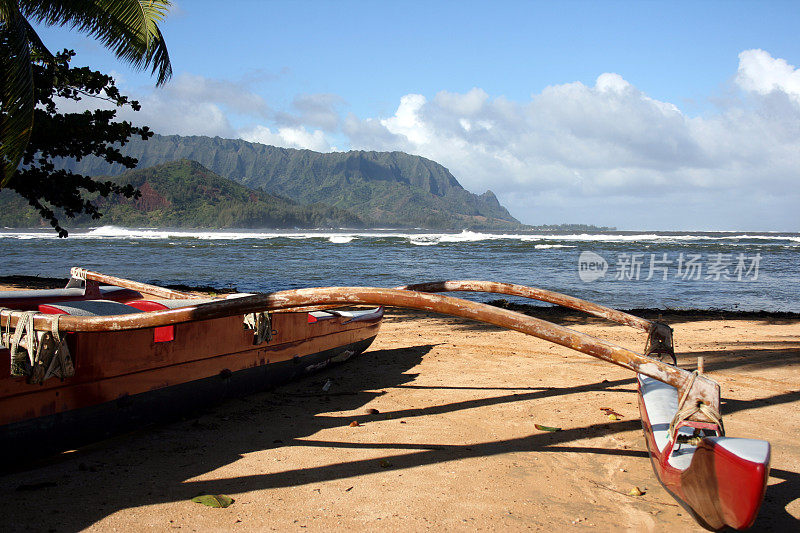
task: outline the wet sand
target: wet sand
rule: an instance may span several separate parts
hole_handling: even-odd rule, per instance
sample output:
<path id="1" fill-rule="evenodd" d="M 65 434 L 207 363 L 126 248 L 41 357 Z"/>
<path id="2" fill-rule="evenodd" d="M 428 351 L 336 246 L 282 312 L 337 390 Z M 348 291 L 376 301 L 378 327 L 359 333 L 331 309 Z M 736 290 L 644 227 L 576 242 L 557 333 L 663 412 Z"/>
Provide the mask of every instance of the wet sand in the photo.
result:
<path id="1" fill-rule="evenodd" d="M 659 484 L 651 469 L 640 425 L 633 377 L 628 371 L 525 335 L 475 323 L 414 312 L 390 312 L 374 345 L 358 358 L 269 391 L 226 403 L 171 423 L 150 426 L 0 477 L 0 522 L 4 530 L 69 531 L 80 530 L 296 531 L 391 530 L 532 530 L 593 529 L 616 531 L 703 531 Z M 693 369 L 697 355 L 705 358 L 706 372 L 722 385 L 724 419 L 728 435 L 769 440 L 773 446 L 772 475 L 756 530 L 800 530 L 800 322 L 797 318 L 725 319 L 711 313 L 692 317 L 664 316 L 674 327 L 680 366 Z M 639 351 L 645 343 L 642 334 L 629 328 L 566 315 L 554 320 Z M 236 500 L 226 509 L 207 508 L 189 500 L 199 493 L 227 494 Z M 600 409 L 609 406 L 623 416 L 611 421 Z M 557 433 L 538 431 L 533 424 L 561 427 Z M 626 495 L 634 486 L 645 492 L 640 497 Z"/>

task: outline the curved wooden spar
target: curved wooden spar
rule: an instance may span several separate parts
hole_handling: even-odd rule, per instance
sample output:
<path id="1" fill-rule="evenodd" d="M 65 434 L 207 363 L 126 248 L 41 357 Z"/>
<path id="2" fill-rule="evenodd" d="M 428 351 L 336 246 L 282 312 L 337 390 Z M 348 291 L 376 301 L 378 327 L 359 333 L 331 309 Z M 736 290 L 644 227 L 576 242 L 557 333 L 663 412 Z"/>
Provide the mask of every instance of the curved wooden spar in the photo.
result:
<path id="1" fill-rule="evenodd" d="M 584 312 L 591 315 L 649 332 L 655 324 L 646 319 L 561 293 L 544 289 L 516 284 L 476 280 L 451 280 L 449 281 L 430 282 L 396 287 L 398 289 L 430 293 L 447 292 L 480 292 L 509 295 L 527 298 L 554 304 Z M 196 297 L 192 294 L 104 274 L 81 268 L 75 267 L 71 269 L 71 276 L 80 279 L 89 280 L 130 289 L 168 299 L 182 299 Z"/>
<path id="2" fill-rule="evenodd" d="M 447 292 L 480 292 L 500 294 L 522 297 L 550 303 L 577 310 L 608 320 L 649 332 L 653 326 L 653 322 L 618 310 L 560 293 L 539 288 L 515 284 L 473 280 L 453 280 L 415 284 L 397 287 L 399 289 L 430 293 Z"/>
<path id="3" fill-rule="evenodd" d="M 137 291 L 146 294 L 165 299 L 207 299 L 207 297 L 191 293 L 177 291 L 154 285 L 108 275 L 73 266 L 71 270 L 71 277 L 79 279 L 87 280 L 99 283 L 103 283 Z M 299 308 L 276 309 L 275 312 L 302 312 L 323 310 L 336 307 L 334 304 L 329 306 L 318 306 Z M 226 299 L 217 296 L 215 299 Z"/>
<path id="4" fill-rule="evenodd" d="M 594 316 L 642 330 L 648 333 L 648 338 L 645 347 L 645 355 L 649 356 L 654 355 L 658 356 L 659 360 L 666 356 L 671 358 L 674 366 L 678 366 L 673 347 L 672 329 L 665 323 L 651 321 L 637 316 L 557 292 L 522 285 L 474 280 L 457 280 L 416 284 L 398 287 L 400 289 L 427 292 L 482 292 L 517 296 L 546 302 L 581 311 Z"/>
<path id="5" fill-rule="evenodd" d="M 196 295 L 157 286 L 108 275 L 91 271 L 82 268 L 74 267 L 69 271 L 72 278 L 103 283 L 133 290 L 166 299 L 175 299 L 196 298 Z"/>
<path id="6" fill-rule="evenodd" d="M 330 304 L 347 305 L 367 304 L 411 308 L 471 319 L 522 332 L 593 356 L 672 385 L 682 391 L 687 385 L 691 387 L 690 396 L 692 401 L 700 401 L 719 411 L 719 385 L 701 375 L 692 380 L 692 374 L 686 371 L 611 343 L 534 317 L 484 304 L 452 297 L 406 290 L 365 287 L 329 287 L 289 290 L 218 301 L 173 309 L 123 315 L 83 317 L 78 316 L 37 314 L 33 319 L 36 330 L 50 331 L 54 326 L 63 331 L 115 331 L 146 328 L 283 308 Z M 0 313 L 0 324 L 13 327 L 19 319 L 19 315 Z"/>

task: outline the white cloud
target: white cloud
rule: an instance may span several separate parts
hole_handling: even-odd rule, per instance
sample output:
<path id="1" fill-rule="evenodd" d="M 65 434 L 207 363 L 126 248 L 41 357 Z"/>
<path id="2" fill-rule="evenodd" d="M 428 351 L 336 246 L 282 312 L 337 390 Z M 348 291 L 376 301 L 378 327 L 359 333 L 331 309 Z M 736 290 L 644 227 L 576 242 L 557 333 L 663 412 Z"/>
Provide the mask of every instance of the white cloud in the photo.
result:
<path id="1" fill-rule="evenodd" d="M 684 166 L 687 154 L 696 161 L 699 156 L 692 140 L 689 121 L 673 106 L 649 99 L 616 74 L 602 74 L 593 88 L 577 83 L 549 87 L 528 102 L 518 103 L 501 98 L 492 100 L 483 90 L 474 89 L 464 94 L 441 92 L 430 102 L 420 95 L 407 95 L 402 98 L 395 115 L 378 122 L 404 148 L 441 162 L 453 170 L 466 187 L 478 190 L 487 183 L 501 191 L 531 185 L 541 188 L 564 187 L 565 179 L 580 169 L 594 188 L 614 188 L 638 183 L 638 177 L 625 169 L 673 171 Z M 369 146 L 369 137 L 357 137 L 356 143 Z M 371 121 L 367 126 L 382 138 L 375 122 Z"/>
<path id="2" fill-rule="evenodd" d="M 265 126 L 260 125 L 239 131 L 238 136 L 246 141 L 289 148 L 308 149 L 320 152 L 327 152 L 332 150 L 333 148 L 327 140 L 324 133 L 320 130 L 309 131 L 303 127 L 298 128 L 284 127 L 279 128 L 274 132 Z"/>
<path id="3" fill-rule="evenodd" d="M 760 49 L 741 52 L 735 83 L 743 91 L 702 116 L 687 116 L 677 105 L 651 98 L 617 73 L 601 73 L 592 85 L 578 82 L 550 86 L 521 102 L 492 96 L 478 87 L 464 93 L 442 91 L 430 97 L 410 93 L 401 98 L 393 115 L 364 118 L 342 113 L 347 104 L 339 96 L 328 94 L 298 94 L 288 109 L 275 112 L 243 82 L 238 84 L 187 75 L 178 76 L 172 84 L 141 99 L 143 111 L 132 116 L 160 133 L 219 135 L 286 147 L 331 151 L 335 146 L 382 151 L 399 150 L 428 157 L 446 166 L 467 189 L 479 194 L 491 187 L 518 218 L 528 223 L 585 222 L 629 227 L 678 228 L 800 229 L 798 210 L 800 173 L 800 70 Z M 246 117 L 247 127 L 235 126 L 235 117 Z"/>
<path id="4" fill-rule="evenodd" d="M 409 94 L 402 97 L 398 108 L 394 116 L 380 121 L 380 122 L 390 133 L 406 137 L 411 143 L 418 144 L 424 144 L 430 142 L 430 133 L 428 129 L 426 121 L 420 116 L 420 112 L 426 104 L 426 100 L 424 96 L 417 94 Z"/>
<path id="5" fill-rule="evenodd" d="M 249 82 L 233 82 L 184 73 L 177 76 L 166 86 L 150 90 L 145 96 L 136 96 L 142 106 L 141 111 L 135 112 L 127 108 L 120 109 L 118 115 L 120 119 L 128 120 L 136 124 L 147 124 L 154 132 L 162 134 L 199 135 L 233 137 L 237 134 L 232 122 L 233 117 L 245 117 L 249 120 L 258 119 L 267 120 L 274 114 L 263 98 L 248 88 Z M 129 89 L 118 83 L 123 93 L 132 94 Z"/>
<path id="6" fill-rule="evenodd" d="M 165 87 L 151 90 L 143 96 L 131 96 L 131 100 L 139 100 L 142 109 L 137 112 L 127 106 L 119 108 L 106 100 L 85 96 L 79 101 L 57 99 L 58 111 L 67 113 L 80 112 L 89 109 L 113 109 L 117 111 L 117 119 L 129 121 L 136 125 L 146 125 L 159 134 L 202 135 L 229 137 L 236 133 L 229 120 L 229 113 L 234 112 L 262 114 L 266 107 L 260 98 L 231 84 L 189 75 L 180 75 L 174 81 Z M 117 85 L 123 94 L 134 94 L 117 79 Z"/>
<path id="7" fill-rule="evenodd" d="M 184 73 L 176 77 L 174 81 L 164 88 L 164 92 L 174 99 L 179 99 L 185 102 L 212 102 L 219 106 L 236 113 L 265 117 L 269 116 L 270 110 L 263 98 L 250 90 L 243 84 L 209 78 L 203 76 Z"/>
<path id="8" fill-rule="evenodd" d="M 413 149 L 412 145 L 405 136 L 392 133 L 377 119 L 370 118 L 362 120 L 351 113 L 345 118 L 342 129 L 343 132 L 350 141 L 351 147 L 355 149 L 362 147 L 365 149 L 383 151 L 391 151 L 395 150 L 406 151 Z"/>
<path id="9" fill-rule="evenodd" d="M 736 80 L 740 87 L 748 91 L 753 91 L 763 95 L 775 91 L 781 91 L 791 96 L 800 102 L 800 71 L 783 59 L 772 57 L 767 51 L 757 49 L 743 51 L 739 55 L 740 62 Z"/>
<path id="10" fill-rule="evenodd" d="M 604 93 L 611 93 L 622 94 L 626 92 L 634 90 L 632 86 L 618 74 L 614 73 L 603 73 L 596 79 L 596 87 L 599 92 Z"/>
<path id="11" fill-rule="evenodd" d="M 616 73 L 601 73 L 592 87 L 577 82 L 548 87 L 521 103 L 492 97 L 477 88 L 462 94 L 443 91 L 430 100 L 413 93 L 402 98 L 394 115 L 383 119 L 348 119 L 345 130 L 355 149 L 399 149 L 433 159 L 448 167 L 466 188 L 479 193 L 490 187 L 525 222 L 547 223 L 560 213 L 558 221 L 596 222 L 631 227 L 738 227 L 746 221 L 749 228 L 799 229 L 800 217 L 789 198 L 800 199 L 797 187 L 800 176 L 800 74 L 792 66 L 759 50 L 742 53 L 737 82 L 748 91 L 741 100 L 702 117 L 689 117 L 673 104 L 652 99 Z"/>
<path id="12" fill-rule="evenodd" d="M 158 134 L 199 135 L 229 137 L 234 134 L 234 130 L 229 121 L 227 114 L 220 105 L 213 102 L 201 102 L 169 97 L 151 96 L 141 101 L 142 107 L 141 112 L 135 113 L 128 111 L 120 113 L 122 118 L 137 124 L 145 124 Z"/>
<path id="13" fill-rule="evenodd" d="M 339 127 L 341 120 L 338 109 L 344 104 L 344 100 L 337 95 L 321 93 L 323 94 L 300 94 L 295 97 L 292 104 L 293 113 L 284 112 L 276 114 L 275 121 L 280 124 L 293 126 L 304 125 L 320 128 L 327 131 L 332 131 Z"/>

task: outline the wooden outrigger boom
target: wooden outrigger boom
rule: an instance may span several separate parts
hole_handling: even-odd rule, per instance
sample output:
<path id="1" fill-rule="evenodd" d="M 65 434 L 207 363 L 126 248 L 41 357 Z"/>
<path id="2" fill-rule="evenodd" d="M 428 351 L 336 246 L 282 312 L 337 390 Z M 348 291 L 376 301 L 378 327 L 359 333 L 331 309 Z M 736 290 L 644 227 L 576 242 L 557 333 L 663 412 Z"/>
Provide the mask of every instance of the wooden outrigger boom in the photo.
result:
<path id="1" fill-rule="evenodd" d="M 104 274 L 77 267 L 73 267 L 70 271 L 71 279 L 78 280 L 82 280 L 88 284 L 94 284 L 98 285 L 101 283 L 141 292 L 160 298 L 169 299 L 178 299 L 197 298 L 197 296 L 189 293 L 177 291 L 155 285 L 135 281 Z"/>
<path id="2" fill-rule="evenodd" d="M 653 326 L 652 321 L 617 310 L 564 294 L 539 288 L 515 284 L 473 280 L 459 280 L 416 284 L 397 287 L 401 289 L 431 293 L 446 292 L 474 292 L 491 293 L 522 297 L 550 303 L 580 311 L 615 322 L 649 332 Z"/>
<path id="3" fill-rule="evenodd" d="M 691 383 L 690 397 L 715 409 L 719 410 L 719 385 L 702 375 L 692 379 L 691 373 L 658 360 L 583 333 L 517 312 L 463 299 L 407 290 L 364 287 L 327 287 L 289 290 L 197 304 L 179 308 L 122 315 L 88 317 L 38 314 L 33 318 L 35 330 L 50 331 L 55 327 L 60 330 L 75 332 L 119 331 L 158 327 L 269 310 L 326 305 L 381 305 L 422 310 L 471 319 L 522 332 L 590 355 L 668 384 L 682 390 Z M 11 313 L 0 314 L 0 327 L 15 327 L 20 316 Z"/>
<path id="4" fill-rule="evenodd" d="M 37 331 L 112 332 L 156 328 L 263 312 L 337 305 L 378 305 L 422 310 L 475 320 L 528 334 L 629 369 L 638 375 L 640 406 L 647 443 L 655 472 L 666 489 L 706 528 L 719 529 L 724 527 L 745 528 L 752 524 L 764 495 L 769 468 L 770 445 L 762 441 L 725 438 L 720 414 L 720 386 L 701 373 L 688 371 L 648 355 L 668 353 L 673 356 L 671 330 L 667 325 L 559 293 L 521 285 L 469 280 L 409 285 L 392 289 L 368 287 L 331 287 L 298 289 L 193 302 L 194 295 L 75 268 L 72 276 L 89 283 L 107 283 L 168 299 L 184 300 L 184 306 L 153 311 L 105 316 L 81 316 L 38 314 L 26 317 Z M 644 354 L 541 319 L 482 303 L 432 293 L 447 291 L 486 292 L 524 297 L 565 306 L 644 331 L 649 335 Z M 0 327 L 13 328 L 24 318 L 20 312 L 0 311 Z M 664 413 L 672 413 L 667 420 Z"/>

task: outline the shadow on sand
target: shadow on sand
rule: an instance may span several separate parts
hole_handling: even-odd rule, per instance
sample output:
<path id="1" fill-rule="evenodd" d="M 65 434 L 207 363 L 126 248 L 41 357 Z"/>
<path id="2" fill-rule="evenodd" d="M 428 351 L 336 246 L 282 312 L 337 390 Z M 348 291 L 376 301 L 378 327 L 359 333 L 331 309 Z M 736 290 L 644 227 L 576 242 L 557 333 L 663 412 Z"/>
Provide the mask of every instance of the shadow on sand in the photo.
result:
<path id="1" fill-rule="evenodd" d="M 373 473 L 386 468 L 384 457 L 347 461 L 346 451 L 339 463 L 204 481 L 195 478 L 237 461 L 250 452 L 293 445 L 341 449 L 392 449 L 391 468 L 401 470 L 434 463 L 517 452 L 582 453 L 647 457 L 644 451 L 563 445 L 573 441 L 639 429 L 639 420 L 593 425 L 551 433 L 538 433 L 518 438 L 466 445 L 333 442 L 306 438 L 328 428 L 343 425 L 343 418 L 323 415 L 328 412 L 357 410 L 392 387 L 427 388 L 411 384 L 417 375 L 410 372 L 432 348 L 431 344 L 411 347 L 368 352 L 344 365 L 334 367 L 271 391 L 228 402 L 192 418 L 156 426 L 111 439 L 0 478 L 0 490 L 4 496 L 0 508 L 4 530 L 80 530 L 119 510 L 164 502 L 185 501 L 202 492 L 236 493 L 309 484 Z M 371 415 L 353 417 L 361 422 L 439 414 L 483 406 L 501 405 L 581 392 L 615 390 L 629 395 L 634 393 L 633 378 L 571 387 L 514 388 L 509 394 L 427 407 L 403 409 Z M 800 473 L 774 469 L 771 475 L 781 481 L 769 487 L 756 527 L 762 529 L 797 530 L 800 522 L 785 510 L 800 493 Z M 788 403 L 800 400 L 800 391 L 761 399 L 768 404 Z M 730 400 L 725 404 L 725 413 L 747 410 L 757 404 Z M 771 364 L 770 354 L 758 352 L 748 364 Z M 707 365 L 719 370 L 739 363 L 719 360 Z M 326 379 L 334 380 L 333 394 L 319 393 Z"/>

